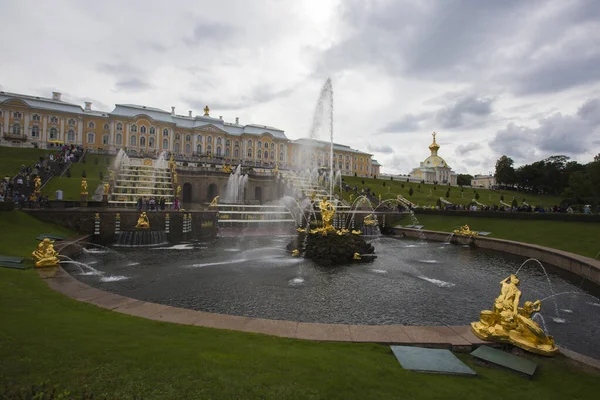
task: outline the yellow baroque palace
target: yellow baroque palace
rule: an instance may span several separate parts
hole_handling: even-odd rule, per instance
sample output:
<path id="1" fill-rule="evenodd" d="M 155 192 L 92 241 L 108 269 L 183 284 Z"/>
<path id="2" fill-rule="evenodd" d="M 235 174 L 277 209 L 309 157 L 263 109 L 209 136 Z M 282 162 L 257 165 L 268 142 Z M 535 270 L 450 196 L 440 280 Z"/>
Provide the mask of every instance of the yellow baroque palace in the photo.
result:
<path id="1" fill-rule="evenodd" d="M 92 103 L 86 102 L 84 107 L 63 101 L 59 92 L 52 92 L 52 98 L 0 92 L 0 145 L 45 148 L 54 144 L 68 144 L 81 145 L 87 148 L 114 153 L 120 149 L 124 149 L 131 153 L 150 155 L 165 151 L 181 156 L 210 158 L 233 164 L 243 161 L 252 162 L 256 165 L 268 165 L 300 169 L 304 166 L 328 168 L 329 164 L 329 143 L 311 139 L 289 140 L 283 130 L 264 125 L 240 124 L 238 118 L 232 123 L 211 116 L 207 106 L 201 115 L 180 115 L 175 113 L 175 106 L 170 112 L 151 107 L 129 104 L 117 104 L 112 112 L 92 110 Z M 353 149 L 345 145 L 335 144 L 333 158 L 334 170 L 340 170 L 343 175 L 370 177 L 379 175 L 380 164 L 368 153 Z"/>

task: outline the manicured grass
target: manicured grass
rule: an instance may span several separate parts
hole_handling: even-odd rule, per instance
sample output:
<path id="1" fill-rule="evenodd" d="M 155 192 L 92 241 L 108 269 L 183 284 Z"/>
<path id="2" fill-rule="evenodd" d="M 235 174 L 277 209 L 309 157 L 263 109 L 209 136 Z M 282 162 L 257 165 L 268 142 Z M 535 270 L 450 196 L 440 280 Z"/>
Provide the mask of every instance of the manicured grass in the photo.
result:
<path id="1" fill-rule="evenodd" d="M 422 184 L 396 180 L 365 178 L 345 176 L 343 181 L 352 187 L 357 185 L 359 192 L 364 188 L 370 188 L 378 197 L 381 193 L 382 200 L 389 199 L 394 199 L 399 193 L 411 202 L 420 206 L 435 206 L 439 198 L 442 197 L 454 204 L 469 204 L 475 197 L 475 190 L 480 196 L 477 201 L 486 205 L 500 205 L 501 196 L 503 196 L 505 203 L 511 204 L 514 196 L 520 206 L 524 198 L 532 207 L 539 205 L 546 207 L 559 205 L 562 199 L 556 196 L 543 196 L 514 191 L 507 191 L 503 190 L 493 191 L 481 188 L 464 188 L 462 193 L 460 187 L 450 187 L 450 197 L 446 199 L 445 194 L 450 186 L 444 185 Z M 350 193 L 343 192 L 344 198 L 348 199 Z M 409 196 L 409 191 L 412 186 L 413 190 L 413 195 Z M 365 182 L 364 186 L 361 181 Z"/>
<path id="2" fill-rule="evenodd" d="M 529 356 L 541 365 L 535 380 L 528 380 L 506 371 L 477 365 L 468 354 L 458 356 L 480 374 L 477 378 L 418 374 L 401 369 L 388 346 L 371 344 L 325 343 L 278 338 L 262 335 L 179 325 L 146 320 L 101 309 L 89 304 L 77 302 L 49 289 L 33 270 L 18 271 L 0 268 L 0 385 L 27 387 L 44 380 L 75 393 L 92 392 L 96 398 L 103 397 L 125 399 L 136 395 L 148 399 L 366 399 L 500 399 L 527 398 L 556 399 L 591 399 L 597 396 L 599 372 L 583 369 L 562 357 L 550 358 Z M 0 253 L 26 256 L 32 249 L 31 238 L 41 232 L 61 233 L 16 211 L 7 223 L 6 214 L 0 214 L 0 232 L 6 232 L 7 226 L 14 230 L 10 241 L 0 239 Z"/>
<path id="3" fill-rule="evenodd" d="M 56 190 L 63 190 L 63 200 L 80 200 L 81 179 L 84 171 L 87 177 L 88 191 L 88 199 L 92 198 L 98 185 L 103 182 L 100 178 L 100 172 L 106 180 L 108 176 L 108 172 L 107 168 L 111 165 L 114 157 L 103 155 L 87 154 L 85 163 L 73 163 L 70 169 L 71 177 L 67 177 L 67 174 L 61 177 L 55 177 L 43 188 L 43 194 L 48 195 L 51 200 L 55 199 Z"/>
<path id="4" fill-rule="evenodd" d="M 571 222 L 540 220 L 522 220 L 438 215 L 431 215 L 415 214 L 419 222 L 427 230 L 445 231 L 450 232 L 466 224 L 473 230 L 492 232 L 491 237 L 518 241 L 540 245 L 563 250 L 594 258 L 600 251 L 600 243 L 598 239 L 600 235 L 600 223 Z M 401 225 L 413 224 L 406 220 Z"/>
<path id="5" fill-rule="evenodd" d="M 0 254 L 11 256 L 31 257 L 31 252 L 35 250 L 39 242 L 34 238 L 40 234 L 52 234 L 66 236 L 74 236 L 74 232 L 66 228 L 39 220 L 22 211 L 0 211 Z"/>
<path id="6" fill-rule="evenodd" d="M 29 166 L 35 163 L 41 157 L 51 152 L 51 150 L 46 150 L 30 148 L 17 148 L 0 146 L 0 177 L 3 179 L 6 174 L 12 177 L 19 172 L 21 165 Z"/>

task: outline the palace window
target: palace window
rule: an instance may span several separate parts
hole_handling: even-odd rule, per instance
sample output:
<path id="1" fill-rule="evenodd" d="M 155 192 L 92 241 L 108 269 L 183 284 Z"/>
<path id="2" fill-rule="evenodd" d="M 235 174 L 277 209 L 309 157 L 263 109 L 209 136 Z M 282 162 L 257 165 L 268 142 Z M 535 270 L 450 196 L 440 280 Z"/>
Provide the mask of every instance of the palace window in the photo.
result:
<path id="1" fill-rule="evenodd" d="M 197 140 L 198 142 L 202 142 L 202 136 L 201 135 L 197 135 Z"/>
<path id="2" fill-rule="evenodd" d="M 186 153 L 190 153 L 191 151 L 191 146 L 188 142 L 185 146 L 185 151 Z"/>
<path id="3" fill-rule="evenodd" d="M 35 113 L 32 117 L 33 122 L 34 121 L 38 121 L 39 123 L 40 119 L 40 115 L 36 114 Z"/>
<path id="4" fill-rule="evenodd" d="M 275 158 L 274 153 L 275 155 L 274 151 L 271 151 L 270 155 L 271 159 L 275 160 Z"/>
<path id="5" fill-rule="evenodd" d="M 109 135 L 103 135 L 102 141 L 103 145 L 108 145 L 109 143 Z"/>
<path id="6" fill-rule="evenodd" d="M 264 153 L 264 158 L 267 159 L 269 158 L 269 154 L 268 150 L 265 150 Z"/>
<path id="7" fill-rule="evenodd" d="M 248 148 L 247 152 L 247 156 L 248 158 L 252 158 L 252 149 L 250 148 Z"/>
<path id="8" fill-rule="evenodd" d="M 134 133 L 138 132 L 137 131 L 137 125 L 133 124 L 132 123 L 130 131 Z"/>
<path id="9" fill-rule="evenodd" d="M 248 140 L 248 144 L 247 142 L 248 148 L 252 148 L 253 145 L 252 140 Z"/>
<path id="10" fill-rule="evenodd" d="M 206 140 L 208 144 L 212 144 L 212 138 L 211 136 L 207 136 Z"/>
<path id="11" fill-rule="evenodd" d="M 58 130 L 55 128 L 50 128 L 49 132 L 49 136 L 50 140 L 57 140 L 58 138 Z"/>
<path id="12" fill-rule="evenodd" d="M 180 145 L 179 143 L 175 143 L 174 148 L 174 152 L 178 154 L 179 152 L 180 154 Z"/>
<path id="13" fill-rule="evenodd" d="M 67 132 L 67 141 L 70 142 L 74 142 L 75 140 L 75 131 L 71 129 Z"/>
<path id="14" fill-rule="evenodd" d="M 175 140 L 180 140 L 180 134 L 175 134 Z"/>
<path id="15" fill-rule="evenodd" d="M 87 136 L 87 142 L 88 144 L 92 144 L 95 143 L 95 137 L 94 133 L 88 133 Z"/>
<path id="16" fill-rule="evenodd" d="M 122 131 L 123 129 L 123 124 L 119 122 L 119 123 L 116 124 L 116 130 L 118 131 Z"/>
<path id="17" fill-rule="evenodd" d="M 164 128 L 166 129 L 163 129 L 163 136 L 168 136 L 169 132 L 168 129 Z"/>
<path id="18" fill-rule="evenodd" d="M 145 126 L 141 126 L 140 128 L 140 132 L 141 134 L 145 134 L 146 132 L 147 131 Z"/>
<path id="19" fill-rule="evenodd" d="M 109 131 L 109 124 L 104 124 L 103 130 L 104 129 L 105 131 Z"/>
<path id="20" fill-rule="evenodd" d="M 275 148 L 275 144 L 273 143 L 271 143 L 271 149 L 274 149 Z"/>
<path id="21" fill-rule="evenodd" d="M 259 141 L 257 143 L 257 148 L 262 148 L 262 143 L 263 142 Z"/>
<path id="22" fill-rule="evenodd" d="M 201 144 L 197 144 L 196 152 L 199 154 L 203 153 L 202 152 L 202 146 Z"/>
<path id="23" fill-rule="evenodd" d="M 235 141 L 234 146 L 235 147 L 239 147 L 239 141 Z"/>
<path id="24" fill-rule="evenodd" d="M 226 148 L 225 153 L 225 157 L 230 157 L 230 149 L 228 148 Z"/>
<path id="25" fill-rule="evenodd" d="M 222 154 L 221 147 L 217 147 L 216 154 L 217 157 L 220 157 Z"/>
<path id="26" fill-rule="evenodd" d="M 219 138 L 217 138 L 216 143 L 217 145 L 221 145 L 222 144 L 222 140 L 219 136 Z"/>
<path id="27" fill-rule="evenodd" d="M 257 151 L 257 156 L 259 159 L 262 158 L 262 150 L 259 148 Z"/>
<path id="28" fill-rule="evenodd" d="M 155 133 L 155 129 L 154 127 L 150 127 L 149 133 L 152 135 L 156 134 Z"/>
<path id="29" fill-rule="evenodd" d="M 91 120 L 88 124 L 88 128 L 90 129 L 94 129 L 95 127 L 95 126 L 94 122 L 91 122 Z"/>
<path id="30" fill-rule="evenodd" d="M 229 147 L 230 145 L 230 140 L 226 140 L 226 146 Z"/>
<path id="31" fill-rule="evenodd" d="M 167 149 L 168 147 L 168 141 L 167 139 L 163 139 L 162 146 L 163 149 Z"/>
<path id="32" fill-rule="evenodd" d="M 265 149 L 269 149 L 269 144 L 265 142 L 264 147 Z"/>
<path id="33" fill-rule="evenodd" d="M 122 145 L 122 134 L 118 133 L 116 136 L 116 144 L 118 145 Z"/>
<path id="34" fill-rule="evenodd" d="M 37 126 L 33 126 L 31 130 L 31 137 L 34 138 L 39 138 L 40 134 L 39 133 L 39 127 Z"/>
<path id="35" fill-rule="evenodd" d="M 16 119 L 20 119 L 22 116 L 23 115 L 19 112 L 15 112 L 14 111 L 13 116 Z"/>
<path id="36" fill-rule="evenodd" d="M 211 155 L 212 150 L 212 146 L 211 145 L 207 145 L 206 150 L 206 155 Z"/>
<path id="37" fill-rule="evenodd" d="M 191 135 L 186 135 L 186 139 L 185 137 L 186 142 L 190 142 L 191 140 Z"/>
<path id="38" fill-rule="evenodd" d="M 235 149 L 234 152 L 234 156 L 235 158 L 239 158 L 239 149 Z"/>
<path id="39" fill-rule="evenodd" d="M 133 136 L 130 136 L 130 145 L 135 146 L 137 145 L 137 140 L 135 135 L 131 135 Z"/>
<path id="40" fill-rule="evenodd" d="M 282 161 L 284 160 L 284 154 L 282 151 L 279 156 L 279 160 Z"/>
<path id="41" fill-rule="evenodd" d="M 54 116 L 53 115 L 50 119 L 50 123 L 53 124 L 57 124 L 58 122 L 58 118 Z"/>
<path id="42" fill-rule="evenodd" d="M 148 140 L 148 146 L 152 148 L 154 148 L 154 137 L 150 137 Z"/>
<path id="43" fill-rule="evenodd" d="M 146 145 L 146 138 L 143 136 L 141 136 L 140 139 L 140 146 L 143 147 Z"/>

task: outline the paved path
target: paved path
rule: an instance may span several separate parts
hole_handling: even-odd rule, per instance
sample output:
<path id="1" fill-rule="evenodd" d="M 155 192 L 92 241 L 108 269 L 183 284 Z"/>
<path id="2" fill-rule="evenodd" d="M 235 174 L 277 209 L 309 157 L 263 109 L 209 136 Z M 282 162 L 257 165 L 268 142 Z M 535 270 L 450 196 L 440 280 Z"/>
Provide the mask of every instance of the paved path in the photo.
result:
<path id="1" fill-rule="evenodd" d="M 174 307 L 142 301 L 103 291 L 89 286 L 77 280 L 60 267 L 53 269 L 38 269 L 39 274 L 48 284 L 53 289 L 77 300 L 93 304 L 99 307 L 148 319 L 182 324 L 266 334 L 282 337 L 324 341 L 365 342 L 388 344 L 408 344 L 451 349 L 455 351 L 470 351 L 475 346 L 487 343 L 473 335 L 469 326 L 411 326 L 389 325 L 372 326 L 366 325 L 328 324 L 275 320 L 210 313 Z"/>

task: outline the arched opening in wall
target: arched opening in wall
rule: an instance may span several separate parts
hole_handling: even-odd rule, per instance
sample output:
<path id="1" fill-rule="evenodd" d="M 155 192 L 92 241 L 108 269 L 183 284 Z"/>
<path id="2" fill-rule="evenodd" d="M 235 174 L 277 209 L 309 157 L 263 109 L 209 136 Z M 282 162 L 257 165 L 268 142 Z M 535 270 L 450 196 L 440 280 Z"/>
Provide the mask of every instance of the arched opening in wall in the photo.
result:
<path id="1" fill-rule="evenodd" d="M 213 183 L 212 183 L 208 186 L 207 195 L 207 199 L 205 199 L 209 202 L 213 200 L 218 194 L 218 188 L 217 184 Z"/>
<path id="2" fill-rule="evenodd" d="M 260 187 L 256 187 L 255 190 L 254 197 L 255 201 L 257 201 L 260 203 L 262 203 L 262 188 Z"/>
<path id="3" fill-rule="evenodd" d="M 183 197 L 182 199 L 184 203 L 188 203 L 192 201 L 192 185 L 189 183 L 184 183 L 183 186 Z"/>

